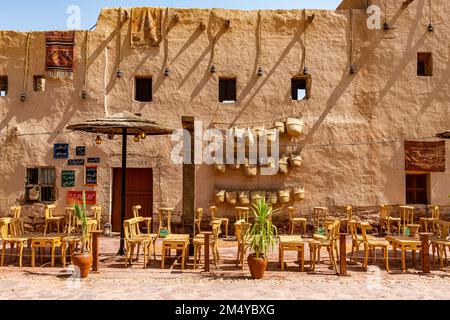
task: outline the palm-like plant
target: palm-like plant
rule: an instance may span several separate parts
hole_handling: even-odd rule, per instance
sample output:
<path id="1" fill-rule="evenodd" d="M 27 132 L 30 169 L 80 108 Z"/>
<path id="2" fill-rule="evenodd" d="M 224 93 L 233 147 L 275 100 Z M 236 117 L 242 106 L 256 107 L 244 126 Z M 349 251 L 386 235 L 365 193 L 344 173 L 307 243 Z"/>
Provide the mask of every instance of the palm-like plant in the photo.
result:
<path id="1" fill-rule="evenodd" d="M 246 235 L 247 238 L 250 239 L 250 248 L 255 254 L 257 259 L 259 259 L 260 255 L 263 254 L 267 256 L 270 248 L 273 248 L 276 242 L 276 238 L 278 233 L 277 229 L 272 223 L 271 217 L 279 211 L 279 209 L 273 210 L 271 203 L 261 200 L 256 201 L 258 202 L 254 202 L 250 205 L 252 213 L 255 217 L 255 221 L 253 225 L 249 230 Z"/>
<path id="2" fill-rule="evenodd" d="M 86 208 L 86 194 L 83 190 L 81 204 L 79 204 L 79 201 L 74 203 L 74 208 L 76 217 L 81 221 L 81 242 L 82 246 L 81 248 L 83 253 L 87 252 L 86 244 L 88 237 L 87 219 Z"/>

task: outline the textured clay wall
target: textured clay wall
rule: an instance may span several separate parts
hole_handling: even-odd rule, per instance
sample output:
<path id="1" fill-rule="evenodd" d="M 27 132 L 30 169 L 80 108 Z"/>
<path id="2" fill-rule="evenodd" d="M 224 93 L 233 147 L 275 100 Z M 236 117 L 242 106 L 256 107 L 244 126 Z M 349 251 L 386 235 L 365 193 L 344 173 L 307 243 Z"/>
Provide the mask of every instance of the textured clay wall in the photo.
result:
<path id="1" fill-rule="evenodd" d="M 53 143 L 66 142 L 73 146 L 86 145 L 89 156 L 102 158 L 99 170 L 98 201 L 105 209 L 105 221 L 110 218 L 112 168 L 120 165 L 120 141 L 106 141 L 99 147 L 94 144 L 95 136 L 62 132 L 67 124 L 124 111 L 138 113 L 176 128 L 181 128 L 181 117 L 192 115 L 207 128 L 215 122 L 233 123 L 260 122 L 269 127 L 274 120 L 293 115 L 303 115 L 305 122 L 305 136 L 296 140 L 282 138 L 282 150 L 288 147 L 301 150 L 304 161 L 303 167 L 285 176 L 245 178 L 241 171 L 216 174 L 211 166 L 202 165 L 197 168 L 197 206 L 206 208 L 213 205 L 213 192 L 218 187 L 239 190 L 275 190 L 294 185 L 303 185 L 306 190 L 306 201 L 291 203 L 306 213 L 314 206 L 340 206 L 350 204 L 358 206 L 365 217 L 376 212 L 375 207 L 381 204 L 405 204 L 404 141 L 429 137 L 449 128 L 450 118 L 448 114 L 450 63 L 449 40 L 448 36 L 450 3 L 442 0 L 433 2 L 434 33 L 425 32 L 429 20 L 427 0 L 416 0 L 406 8 L 401 7 L 402 0 L 389 1 L 388 17 L 395 30 L 367 30 L 365 10 L 315 11 L 315 18 L 305 34 L 303 10 L 261 11 L 261 50 L 258 50 L 258 11 L 189 9 L 164 9 L 164 16 L 179 16 L 177 24 L 169 21 L 167 37 L 158 47 L 147 49 L 130 49 L 130 22 L 124 18 L 118 37 L 118 9 L 102 9 L 96 29 L 91 32 L 88 56 L 88 100 L 81 100 L 80 95 L 84 81 L 85 31 L 76 31 L 76 70 L 74 81 L 47 80 L 46 92 L 32 92 L 32 75 L 44 74 L 45 41 L 43 32 L 33 32 L 26 102 L 21 102 L 26 34 L 10 31 L 0 31 L 0 75 L 9 75 L 9 96 L 0 98 L 0 207 L 4 211 L 24 193 L 25 167 L 55 165 L 58 169 L 58 183 L 61 170 L 67 168 L 67 161 L 53 159 Z M 129 144 L 130 166 L 154 168 L 154 207 L 173 206 L 179 214 L 174 221 L 179 223 L 182 199 L 182 168 L 170 162 L 170 152 L 173 145 L 168 136 Z M 291 77 L 301 73 L 305 62 L 313 80 L 310 100 L 291 101 Z M 228 105 L 218 104 L 218 79 L 223 76 L 237 76 L 238 103 Z M 448 204 L 449 172 L 431 174 L 431 204 Z M 147 104 L 133 100 L 135 76 L 153 76 L 153 101 Z M 416 77 L 416 56 L 419 51 L 433 52 L 433 77 Z M 66 189 L 58 188 L 59 196 L 57 204 L 60 209 L 66 205 Z M 357 69 L 356 75 L 349 74 L 351 43 L 353 38 L 353 63 Z M 234 215 L 232 206 L 221 205 L 220 215 Z M 121 48 L 120 68 L 126 75 L 118 80 L 116 73 L 119 63 L 119 44 Z M 76 189 L 90 189 L 82 187 L 82 170 L 78 171 Z M 163 70 L 166 65 L 171 69 L 170 77 L 164 77 Z M 211 74 L 208 69 L 213 62 L 217 67 L 217 73 Z M 259 65 L 264 69 L 264 76 L 256 75 Z M 225 29 L 224 20 L 231 20 L 231 29 Z M 206 23 L 206 31 L 199 28 L 200 22 Z M 389 143 L 367 144 L 367 142 L 394 141 Z M 450 168 L 448 145 L 446 168 Z M 30 133 L 50 133 L 38 135 L 23 135 Z M 228 125 L 215 125 L 222 130 Z"/>

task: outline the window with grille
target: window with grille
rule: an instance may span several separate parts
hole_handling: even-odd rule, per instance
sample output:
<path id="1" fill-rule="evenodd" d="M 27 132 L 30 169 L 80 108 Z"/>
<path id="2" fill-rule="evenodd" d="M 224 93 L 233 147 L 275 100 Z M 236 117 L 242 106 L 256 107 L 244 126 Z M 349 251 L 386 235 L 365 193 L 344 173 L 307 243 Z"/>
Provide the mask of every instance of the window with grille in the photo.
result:
<path id="1" fill-rule="evenodd" d="M 236 86 L 237 81 L 236 78 L 220 78 L 219 81 L 219 102 L 224 103 L 235 103 L 237 99 L 237 84 Z"/>
<path id="2" fill-rule="evenodd" d="M 428 204 L 428 174 L 406 174 L 406 200 L 407 204 Z"/>
<path id="3" fill-rule="evenodd" d="M 54 202 L 56 199 L 56 169 L 53 167 L 37 167 L 35 168 L 27 168 L 26 181 L 25 200 L 27 203 L 44 202 L 42 203 Z"/>
<path id="4" fill-rule="evenodd" d="M 152 78 L 150 77 L 136 77 L 135 82 L 135 99 L 136 101 L 145 102 L 151 102 L 152 100 Z"/>
<path id="5" fill-rule="evenodd" d="M 417 75 L 420 76 L 433 76 L 433 72 L 432 53 L 423 52 L 419 52 L 417 58 Z"/>
<path id="6" fill-rule="evenodd" d="M 0 76 L 0 97 L 3 97 L 7 96 L 8 92 L 8 77 L 6 76 Z"/>

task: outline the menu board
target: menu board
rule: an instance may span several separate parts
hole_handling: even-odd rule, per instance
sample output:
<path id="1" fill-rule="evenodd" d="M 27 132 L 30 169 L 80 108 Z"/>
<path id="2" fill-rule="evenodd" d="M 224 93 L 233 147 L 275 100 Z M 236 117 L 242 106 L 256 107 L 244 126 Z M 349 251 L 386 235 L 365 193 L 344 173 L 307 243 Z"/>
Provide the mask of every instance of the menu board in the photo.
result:
<path id="1" fill-rule="evenodd" d="M 87 161 L 89 163 L 100 163 L 100 158 L 88 158 Z"/>
<path id="2" fill-rule="evenodd" d="M 86 154 L 86 147 L 84 146 L 77 146 L 76 149 L 76 156 L 85 156 Z"/>
<path id="3" fill-rule="evenodd" d="M 61 176 L 62 182 L 62 186 L 63 188 L 70 187 L 75 187 L 75 171 L 71 170 L 63 170 Z"/>
<path id="4" fill-rule="evenodd" d="M 68 159 L 69 157 L 69 144 L 54 144 L 54 159 Z"/>
<path id="5" fill-rule="evenodd" d="M 69 160 L 68 161 L 68 165 L 71 166 L 83 166 L 85 163 L 84 159 L 71 159 Z"/>
<path id="6" fill-rule="evenodd" d="M 78 203 L 82 202 L 82 197 L 83 191 L 68 191 L 67 194 L 67 203 L 70 205 L 74 203 L 74 202 L 78 202 Z M 85 191 L 86 195 L 86 204 L 96 204 L 96 192 L 94 191 Z"/>
<path id="7" fill-rule="evenodd" d="M 98 185 L 97 184 L 97 167 L 91 166 L 93 167 L 85 167 L 85 185 L 92 186 Z"/>

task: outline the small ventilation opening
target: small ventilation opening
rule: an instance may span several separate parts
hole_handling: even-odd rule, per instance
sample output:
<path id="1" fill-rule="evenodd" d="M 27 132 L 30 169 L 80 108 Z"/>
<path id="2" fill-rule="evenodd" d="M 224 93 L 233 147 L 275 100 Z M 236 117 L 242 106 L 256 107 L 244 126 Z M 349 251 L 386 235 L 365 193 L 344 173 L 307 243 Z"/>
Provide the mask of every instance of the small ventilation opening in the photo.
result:
<path id="1" fill-rule="evenodd" d="M 432 76 L 433 74 L 433 68 L 432 53 L 423 52 L 419 52 L 417 58 L 417 75 L 420 76 Z"/>
<path id="2" fill-rule="evenodd" d="M 8 92 L 8 77 L 6 76 L 0 76 L 0 97 L 3 97 L 7 96 Z"/>
<path id="3" fill-rule="evenodd" d="M 236 78 L 223 78 L 219 79 L 219 102 L 224 103 L 235 103 L 237 94 L 236 93 Z"/>
<path id="4" fill-rule="evenodd" d="M 135 96 L 135 100 L 137 101 L 144 102 L 148 102 L 152 101 L 152 78 L 150 77 L 136 77 L 135 83 L 136 85 Z"/>

